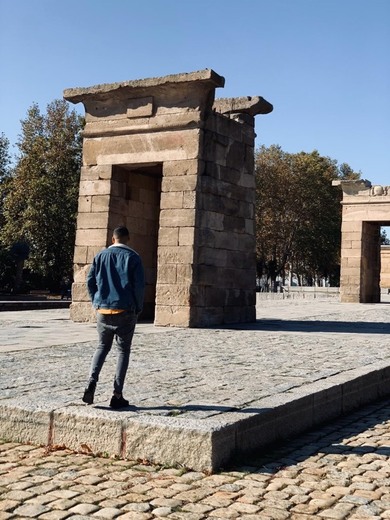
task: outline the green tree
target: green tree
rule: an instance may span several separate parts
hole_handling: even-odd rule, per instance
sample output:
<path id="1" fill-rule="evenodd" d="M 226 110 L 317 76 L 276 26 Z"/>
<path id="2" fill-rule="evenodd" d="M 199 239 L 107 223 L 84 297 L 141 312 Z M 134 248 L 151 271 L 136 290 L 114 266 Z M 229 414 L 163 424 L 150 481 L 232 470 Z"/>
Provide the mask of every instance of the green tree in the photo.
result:
<path id="1" fill-rule="evenodd" d="M 29 256 L 25 264 L 32 276 L 50 289 L 58 288 L 63 277 L 71 277 L 77 207 L 77 199 L 81 161 L 81 139 L 80 132 L 83 126 L 83 119 L 74 111 L 70 111 L 66 102 L 62 100 L 55 100 L 47 106 L 46 114 L 41 114 L 38 104 L 33 104 L 28 111 L 26 119 L 22 121 L 22 132 L 18 142 L 19 153 L 14 172 L 9 184 L 9 189 L 4 201 L 4 214 L 5 222 L 1 232 L 1 241 L 11 247 L 16 243 L 28 244 Z"/>
<path id="2" fill-rule="evenodd" d="M 4 215 L 4 202 L 7 192 L 11 175 L 11 157 L 9 151 L 9 141 L 2 132 L 0 135 L 0 229 L 4 227 L 5 220 Z M 15 275 L 15 271 L 16 267 L 9 249 L 0 242 L 0 290 L 9 290 L 11 281 Z"/>
<path id="3" fill-rule="evenodd" d="M 4 223 L 3 216 L 3 203 L 6 195 L 7 187 L 11 174 L 11 159 L 9 151 L 9 141 L 3 133 L 0 134 L 0 223 L 2 227 Z"/>
<path id="4" fill-rule="evenodd" d="M 381 245 L 390 245 L 390 240 L 387 236 L 386 230 L 385 229 L 381 229 L 381 234 L 380 238 L 381 242 Z"/>
<path id="5" fill-rule="evenodd" d="M 333 282 L 338 278 L 341 235 L 341 193 L 332 186 L 332 180 L 340 178 L 355 179 L 360 177 L 360 173 L 356 173 L 344 162 L 340 167 L 335 160 L 321 156 L 318 152 L 291 154 L 285 152 L 278 146 L 274 145 L 268 148 L 262 147 L 256 152 L 256 182 L 257 196 L 256 211 L 258 275 L 266 275 L 273 283 L 278 275 L 283 281 L 288 274 L 294 273 L 301 283 L 313 284 L 319 278 L 331 278 Z"/>

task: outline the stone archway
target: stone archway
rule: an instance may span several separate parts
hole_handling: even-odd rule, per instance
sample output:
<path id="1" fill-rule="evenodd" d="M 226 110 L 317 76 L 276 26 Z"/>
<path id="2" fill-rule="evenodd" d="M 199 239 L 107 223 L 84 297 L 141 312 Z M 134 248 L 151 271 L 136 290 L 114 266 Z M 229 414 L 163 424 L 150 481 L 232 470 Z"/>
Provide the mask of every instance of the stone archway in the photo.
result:
<path id="1" fill-rule="evenodd" d="M 370 182 L 365 180 L 356 181 L 334 181 L 333 185 L 340 185 L 343 191 L 342 206 L 342 229 L 340 295 L 341 302 L 369 303 L 380 303 L 381 269 L 381 259 L 380 230 L 381 226 L 390 226 L 390 186 L 372 186 Z"/>
<path id="2" fill-rule="evenodd" d="M 86 289 L 86 274 L 95 254 L 108 245 L 113 229 L 119 225 L 128 225 L 131 236 L 131 245 L 140 252 L 145 261 L 147 285 L 146 296 L 146 317 L 153 317 L 156 325 L 193 327 L 255 320 L 256 291 L 255 235 L 254 116 L 272 112 L 272 105 L 259 96 L 215 100 L 215 89 L 224 85 L 224 78 L 207 68 L 202 71 L 84 88 L 66 89 L 63 97 L 73 103 L 83 102 L 86 114 L 86 124 L 83 135 L 83 157 L 74 262 L 74 283 L 72 289 L 71 318 L 75 321 L 87 321 L 94 318 Z"/>

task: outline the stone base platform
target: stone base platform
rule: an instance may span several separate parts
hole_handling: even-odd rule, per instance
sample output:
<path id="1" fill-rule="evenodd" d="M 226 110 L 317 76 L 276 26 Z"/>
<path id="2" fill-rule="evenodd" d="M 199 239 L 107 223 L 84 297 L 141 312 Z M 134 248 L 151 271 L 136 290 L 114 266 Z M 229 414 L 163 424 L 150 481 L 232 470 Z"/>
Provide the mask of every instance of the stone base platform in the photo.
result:
<path id="1" fill-rule="evenodd" d="M 214 471 L 229 464 L 233 459 L 249 460 L 252 452 L 262 450 L 275 441 L 286 439 L 384 396 L 390 394 L 390 351 L 388 314 L 389 304 L 341 304 L 336 301 L 286 301 L 264 302 L 258 309 L 258 320 L 255 324 L 226 328 L 192 329 L 159 328 L 142 322 L 137 326 L 125 393 L 132 405 L 127 409 L 113 411 L 108 407 L 116 358 L 114 349 L 107 359 L 96 393 L 94 406 L 84 405 L 81 400 L 91 357 L 95 347 L 96 331 L 92 324 L 74 324 L 68 320 L 68 309 L 0 313 L 0 439 L 46 445 L 53 448 L 64 446 L 79 451 L 145 460 L 165 465 L 183 466 L 202 471 Z"/>

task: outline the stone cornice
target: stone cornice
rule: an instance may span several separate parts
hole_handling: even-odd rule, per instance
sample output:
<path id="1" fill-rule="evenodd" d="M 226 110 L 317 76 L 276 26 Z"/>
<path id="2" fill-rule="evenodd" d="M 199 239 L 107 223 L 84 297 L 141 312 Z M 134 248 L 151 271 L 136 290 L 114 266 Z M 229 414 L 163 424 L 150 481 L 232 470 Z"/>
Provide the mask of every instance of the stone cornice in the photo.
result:
<path id="1" fill-rule="evenodd" d="M 222 98 L 214 100 L 213 109 L 217 112 L 222 114 L 245 113 L 254 116 L 260 114 L 267 114 L 273 111 L 273 106 L 262 97 L 258 96 L 246 96 L 248 97 L 226 98 Z"/>
<path id="2" fill-rule="evenodd" d="M 73 103 L 84 101 L 89 98 L 99 98 L 116 93 L 128 92 L 156 88 L 154 87 L 170 86 L 177 84 L 192 83 L 205 84 L 210 86 L 210 88 L 223 87 L 226 80 L 211 69 L 205 69 L 196 72 L 184 73 L 152 78 L 133 80 L 123 82 L 97 85 L 89 87 L 71 88 L 64 90 L 63 97 L 67 100 Z"/>
<path id="3" fill-rule="evenodd" d="M 333 186 L 341 186 L 343 193 L 343 197 L 342 204 L 362 204 L 389 203 L 390 199 L 390 186 L 372 185 L 370 181 L 366 180 L 336 180 L 331 182 Z"/>

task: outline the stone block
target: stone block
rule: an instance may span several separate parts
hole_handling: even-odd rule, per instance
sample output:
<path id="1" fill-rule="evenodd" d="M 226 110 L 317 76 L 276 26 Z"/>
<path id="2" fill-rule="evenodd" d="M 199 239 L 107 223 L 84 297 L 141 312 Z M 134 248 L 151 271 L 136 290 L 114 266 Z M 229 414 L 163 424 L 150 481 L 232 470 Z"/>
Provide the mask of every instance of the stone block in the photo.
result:
<path id="1" fill-rule="evenodd" d="M 174 264 L 191 264 L 193 260 L 193 246 L 160 246 L 158 250 L 158 269 L 161 265 Z"/>
<path id="2" fill-rule="evenodd" d="M 202 178 L 202 183 L 207 182 L 207 180 L 219 181 L 222 183 L 231 184 L 237 187 L 241 176 L 241 172 L 237 170 L 233 169 L 228 166 L 223 166 L 216 163 L 212 161 L 208 161 L 205 166 L 205 170 L 204 175 Z M 238 187 L 239 190 L 242 189 Z M 222 187 L 223 190 L 223 184 Z"/>
<path id="3" fill-rule="evenodd" d="M 94 212 L 104 212 L 104 211 L 108 212 L 110 208 L 110 195 L 108 194 L 106 195 L 94 195 L 92 196 L 91 207 L 91 211 Z"/>
<path id="4" fill-rule="evenodd" d="M 86 302 L 73 302 L 70 306 L 70 319 L 75 322 L 96 322 L 96 313 L 91 304 Z"/>
<path id="5" fill-rule="evenodd" d="M 202 193 L 208 193 L 227 198 L 241 201 L 245 203 L 249 203 L 253 204 L 255 200 L 255 193 L 248 189 L 238 185 L 238 182 L 229 182 L 225 180 L 221 180 L 205 175 L 200 180 L 199 188 Z"/>
<path id="6" fill-rule="evenodd" d="M 342 272 L 343 277 L 347 277 L 354 278 L 358 280 L 360 280 L 360 267 L 351 267 L 347 266 L 343 268 L 343 274 Z"/>
<path id="7" fill-rule="evenodd" d="M 220 213 L 213 212 L 209 211 L 201 210 L 198 213 L 200 217 L 200 227 L 202 228 L 214 230 L 219 231 L 224 231 L 224 215 Z"/>
<path id="8" fill-rule="evenodd" d="M 357 256 L 353 257 L 348 256 L 347 258 L 343 259 L 345 262 L 344 267 L 352 267 L 360 268 L 362 261 L 361 257 Z"/>
<path id="9" fill-rule="evenodd" d="M 102 229 L 106 230 L 108 226 L 108 214 L 104 212 L 102 213 L 79 213 L 77 219 L 77 230 L 94 229 Z"/>
<path id="10" fill-rule="evenodd" d="M 126 112 L 127 118 L 149 117 L 153 115 L 153 99 L 152 95 L 147 97 L 141 98 L 129 99 L 127 103 L 127 110 Z"/>
<path id="11" fill-rule="evenodd" d="M 232 233 L 226 232 L 224 227 L 222 225 L 223 231 L 215 234 L 215 239 L 214 246 L 219 249 L 224 249 L 233 251 L 238 250 L 238 238 L 236 233 Z"/>
<path id="12" fill-rule="evenodd" d="M 237 170 L 242 171 L 245 164 L 246 147 L 244 143 L 236 141 L 233 141 L 228 148 L 227 152 L 225 152 L 226 156 L 226 163 L 229 167 Z M 249 170 L 252 171 L 254 170 Z"/>
<path id="13" fill-rule="evenodd" d="M 76 238 L 75 245 L 77 246 L 81 245 L 82 246 L 98 246 L 102 248 L 106 247 L 108 242 L 112 242 L 108 238 L 109 233 L 108 233 L 107 229 L 103 228 L 101 229 L 77 229 L 76 234 Z"/>
<path id="14" fill-rule="evenodd" d="M 86 181 L 80 180 L 79 195 L 82 196 L 106 195 L 111 195 L 111 180 L 90 180 Z"/>
<path id="15" fill-rule="evenodd" d="M 192 327 L 206 327 L 220 324 L 224 323 L 224 307 L 198 306 L 192 306 L 191 310 L 189 326 Z"/>
<path id="16" fill-rule="evenodd" d="M 183 208 L 183 192 L 178 192 L 174 191 L 176 192 L 164 192 L 161 195 L 160 209 L 172 209 Z"/>
<path id="17" fill-rule="evenodd" d="M 247 219 L 246 217 L 245 222 L 245 233 L 249 234 L 250 235 L 254 235 L 255 233 L 255 223 L 254 219 Z"/>
<path id="18" fill-rule="evenodd" d="M 177 283 L 181 283 L 182 284 L 187 283 L 191 283 L 193 279 L 193 266 L 190 264 L 178 264 L 176 267 L 176 275 Z"/>
<path id="19" fill-rule="evenodd" d="M 177 280 L 177 270 L 178 266 L 170 264 L 166 265 L 161 265 L 159 266 L 158 273 L 158 284 L 176 284 L 177 282 L 182 283 L 184 283 L 184 280 Z"/>
<path id="20" fill-rule="evenodd" d="M 237 288 L 248 289 L 255 286 L 254 269 L 227 269 L 222 270 L 218 267 L 206 265 L 196 265 L 194 268 L 194 275 L 195 273 L 194 282 L 198 285 L 202 285 L 217 286 L 227 288 Z"/>
<path id="21" fill-rule="evenodd" d="M 92 196 L 80 196 L 78 200 L 78 213 L 86 212 L 87 213 L 92 211 Z"/>
<path id="22" fill-rule="evenodd" d="M 197 295 L 193 305 L 200 307 L 204 306 L 207 307 L 214 307 L 223 308 L 225 304 L 226 300 L 226 289 L 218 287 L 199 286 L 197 289 Z"/>
<path id="23" fill-rule="evenodd" d="M 114 456 L 123 456 L 122 449 L 122 424 L 120 419 L 115 414 L 113 418 L 112 412 L 85 407 L 83 410 L 79 410 L 77 416 L 65 409 L 54 412 L 54 429 L 53 444 L 64 445 L 71 449 L 78 451 L 90 452 L 95 454 L 100 453 L 108 453 Z"/>
<path id="24" fill-rule="evenodd" d="M 203 149 L 202 159 L 206 161 L 212 161 L 216 164 L 222 166 L 228 166 L 226 159 L 226 145 L 221 143 L 216 140 L 211 140 L 210 138 L 205 141 L 204 147 L 204 151 Z"/>
<path id="25" fill-rule="evenodd" d="M 47 445 L 50 438 L 52 420 L 50 410 L 43 411 L 34 409 L 31 405 L 29 410 L 24 406 L 13 405 L 15 406 L 5 405 L 0 405 L 0 438 L 6 441 L 9 440 L 15 442 L 30 443 L 36 445 Z"/>
<path id="26" fill-rule="evenodd" d="M 193 246 L 195 243 L 195 228 L 193 227 L 180 227 L 179 229 L 178 227 L 179 236 L 179 240 L 178 245 L 181 246 Z"/>
<path id="27" fill-rule="evenodd" d="M 199 247 L 197 250 L 196 260 L 198 264 L 203 264 L 211 266 L 214 266 L 222 268 L 226 267 L 227 263 L 228 251 L 223 249 L 218 249 L 211 247 Z"/>
<path id="28" fill-rule="evenodd" d="M 245 218 L 241 217 L 236 217 L 229 215 L 225 214 L 223 222 L 224 222 L 224 231 L 228 233 L 232 232 L 239 233 L 244 233 L 245 229 Z"/>
<path id="29" fill-rule="evenodd" d="M 74 255 L 74 259 L 73 259 L 75 264 L 86 264 L 87 262 L 87 256 L 88 248 L 85 246 L 76 246 L 75 248 Z"/>
<path id="30" fill-rule="evenodd" d="M 160 305 L 156 304 L 155 311 L 155 316 L 154 325 L 160 326 L 190 327 L 190 306 L 164 305 Z"/>
<path id="31" fill-rule="evenodd" d="M 166 192 L 174 192 L 195 191 L 197 187 L 198 183 L 198 176 L 194 175 L 185 175 L 187 176 L 164 177 L 162 181 L 161 190 L 162 190 L 162 194 Z"/>
<path id="32" fill-rule="evenodd" d="M 183 226 L 186 227 L 190 227 L 195 226 L 196 214 L 194 209 L 165 209 L 160 211 L 160 227 L 179 227 Z"/>
<path id="33" fill-rule="evenodd" d="M 171 131 L 134 135 L 127 135 L 111 136 L 101 139 L 85 138 L 83 146 L 83 165 L 100 165 L 143 164 L 179 160 L 196 159 L 199 153 L 199 129 L 189 130 Z"/>
<path id="34" fill-rule="evenodd" d="M 179 244 L 179 230 L 182 228 L 176 227 L 160 227 L 159 232 L 159 246 L 178 246 Z"/>
<path id="35" fill-rule="evenodd" d="M 86 283 L 86 279 L 90 268 L 90 265 L 86 265 L 84 264 L 80 265 L 76 264 L 74 268 L 74 283 Z"/>
<path id="36" fill-rule="evenodd" d="M 111 165 L 103 165 L 99 166 L 83 166 L 81 169 L 81 174 L 80 176 L 81 180 L 86 181 L 105 179 L 111 179 L 112 175 L 112 169 Z"/>
<path id="37" fill-rule="evenodd" d="M 158 463 L 164 460 L 166 464 L 174 466 L 178 464 L 192 468 L 196 471 L 213 471 L 211 455 L 213 451 L 212 432 L 196 427 L 195 420 L 192 430 L 189 422 L 181 424 L 176 418 L 164 418 L 163 424 L 159 423 L 153 417 L 149 419 L 145 417 L 140 420 L 126 420 L 126 456 L 133 460 L 141 459 L 154 463 Z"/>
<path id="38" fill-rule="evenodd" d="M 191 299 L 191 289 L 189 284 L 163 284 L 159 282 L 156 288 L 156 304 L 160 306 L 162 305 L 181 306 L 189 306 Z"/>
<path id="39" fill-rule="evenodd" d="M 362 232 L 362 223 L 361 221 L 349 220 L 344 219 L 344 212 L 343 215 L 343 219 L 341 229 L 343 234 L 344 233 L 349 232 L 361 234 Z"/>
<path id="40" fill-rule="evenodd" d="M 183 208 L 187 208 L 194 209 L 197 207 L 197 201 L 198 197 L 197 196 L 197 192 L 194 191 L 190 192 L 187 191 L 183 193 Z"/>
<path id="41" fill-rule="evenodd" d="M 250 190 L 255 190 L 256 185 L 255 184 L 255 176 L 251 173 L 252 174 L 247 174 L 243 173 L 240 180 L 239 185 Z"/>
<path id="42" fill-rule="evenodd" d="M 86 284 L 84 283 L 73 283 L 72 286 L 72 299 L 76 302 L 89 302 L 90 300 Z"/>
<path id="43" fill-rule="evenodd" d="M 187 160 L 165 161 L 163 165 L 163 174 L 164 178 L 172 176 L 183 176 L 187 175 L 191 176 L 195 176 L 199 175 L 204 167 L 204 163 L 196 158 L 195 159 Z"/>

